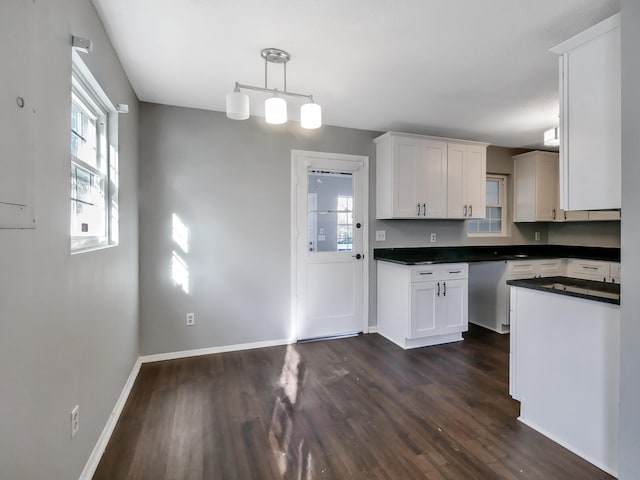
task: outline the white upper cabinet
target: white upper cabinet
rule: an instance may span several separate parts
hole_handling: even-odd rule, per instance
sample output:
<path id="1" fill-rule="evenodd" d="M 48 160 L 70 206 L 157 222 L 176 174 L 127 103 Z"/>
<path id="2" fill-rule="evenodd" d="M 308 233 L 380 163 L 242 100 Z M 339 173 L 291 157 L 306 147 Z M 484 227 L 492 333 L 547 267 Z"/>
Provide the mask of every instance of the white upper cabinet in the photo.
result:
<path id="1" fill-rule="evenodd" d="M 551 51 L 560 55 L 560 206 L 566 210 L 596 210 L 621 208 L 621 73 L 620 50 L 620 15 L 618 14 L 554 47 Z"/>
<path id="2" fill-rule="evenodd" d="M 486 202 L 486 146 L 456 143 L 448 143 L 447 170 L 447 218 L 484 218 Z"/>
<path id="3" fill-rule="evenodd" d="M 377 179 L 376 218 L 381 219 L 399 218 L 410 219 L 451 218 L 485 218 L 486 143 L 460 141 L 442 138 L 389 132 L 374 140 L 377 144 L 376 169 Z"/>
<path id="4" fill-rule="evenodd" d="M 561 217 L 558 206 L 558 155 L 554 153 L 538 151 L 534 151 L 514 156 L 514 197 L 515 201 L 514 210 L 514 222 L 554 221 Z"/>

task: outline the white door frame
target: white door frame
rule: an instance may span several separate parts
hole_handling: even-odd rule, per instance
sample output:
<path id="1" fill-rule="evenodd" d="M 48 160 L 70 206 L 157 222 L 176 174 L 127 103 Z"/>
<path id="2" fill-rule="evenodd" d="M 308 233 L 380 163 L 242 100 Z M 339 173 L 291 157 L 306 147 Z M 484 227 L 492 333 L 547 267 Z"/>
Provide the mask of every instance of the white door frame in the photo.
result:
<path id="1" fill-rule="evenodd" d="M 297 262 L 298 258 L 297 249 L 298 232 L 297 217 L 298 202 L 297 187 L 299 181 L 306 181 L 306 179 L 298 179 L 298 165 L 303 157 L 311 157 L 357 163 L 361 165 L 364 180 L 363 191 L 362 234 L 363 238 L 363 265 L 362 308 L 363 322 L 362 329 L 363 333 L 369 333 L 369 267 L 370 263 L 369 254 L 369 156 L 329 153 L 299 150 L 291 150 L 291 157 L 291 280 L 291 321 L 290 340 L 296 341 L 298 307 L 297 288 Z M 301 228 L 307 228 L 305 223 Z"/>

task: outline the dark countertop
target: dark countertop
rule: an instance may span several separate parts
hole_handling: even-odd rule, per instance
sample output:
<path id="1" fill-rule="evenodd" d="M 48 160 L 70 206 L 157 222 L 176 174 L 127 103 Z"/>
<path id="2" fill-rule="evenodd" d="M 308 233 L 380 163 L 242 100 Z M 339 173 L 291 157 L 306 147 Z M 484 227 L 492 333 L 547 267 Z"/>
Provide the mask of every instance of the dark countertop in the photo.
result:
<path id="1" fill-rule="evenodd" d="M 616 262 L 620 262 L 620 248 L 614 248 L 556 245 L 521 245 L 471 246 L 441 247 L 395 248 L 374 249 L 374 259 L 406 265 L 415 265 L 435 263 L 443 263 L 497 261 L 554 258 L 575 258 Z"/>
<path id="2" fill-rule="evenodd" d="M 507 285 L 520 287 L 564 295 L 620 305 L 620 285 L 618 284 L 579 279 L 567 277 L 548 277 L 544 278 L 538 278 L 514 280 L 507 280 Z"/>

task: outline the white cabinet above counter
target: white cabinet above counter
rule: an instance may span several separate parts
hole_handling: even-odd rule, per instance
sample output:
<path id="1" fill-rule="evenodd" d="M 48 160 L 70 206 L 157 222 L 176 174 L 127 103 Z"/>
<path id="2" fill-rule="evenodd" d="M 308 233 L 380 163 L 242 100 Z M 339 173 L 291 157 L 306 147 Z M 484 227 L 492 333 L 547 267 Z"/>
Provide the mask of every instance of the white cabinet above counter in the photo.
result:
<path id="1" fill-rule="evenodd" d="M 557 153 L 541 151 L 532 151 L 511 157 L 514 162 L 514 222 L 546 222 L 611 221 L 620 220 L 620 210 L 574 210 L 568 211 L 560 208 L 559 162 Z"/>
<path id="2" fill-rule="evenodd" d="M 601 210 L 621 208 L 621 60 L 620 13 L 580 33 L 550 50 L 559 55 L 560 101 L 560 206 L 566 210 Z"/>
<path id="3" fill-rule="evenodd" d="M 377 146 L 376 163 L 376 219 L 451 219 L 484 218 L 486 201 L 486 143 L 392 132 L 388 132 L 374 140 Z"/>

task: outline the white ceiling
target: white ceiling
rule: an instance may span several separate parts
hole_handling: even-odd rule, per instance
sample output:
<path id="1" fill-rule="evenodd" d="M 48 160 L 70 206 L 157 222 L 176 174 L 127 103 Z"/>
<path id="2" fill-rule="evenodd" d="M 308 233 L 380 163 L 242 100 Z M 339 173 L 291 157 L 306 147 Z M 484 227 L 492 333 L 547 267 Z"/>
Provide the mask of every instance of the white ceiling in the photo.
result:
<path id="1" fill-rule="evenodd" d="M 315 101 L 323 107 L 323 124 L 381 131 L 393 130 L 483 141 L 510 147 L 541 147 L 543 131 L 557 124 L 558 110 L 557 56 L 549 52 L 549 48 L 619 11 L 619 0 L 395 0 L 102 0 L 93 1 L 140 101 L 225 111 L 225 94 L 232 91 L 235 82 L 264 86 L 264 62 L 259 55 L 263 47 L 283 48 L 292 55 L 287 67 L 287 86 L 290 91 L 314 95 Z M 269 87 L 282 88 L 282 66 L 270 64 Z M 262 116 L 262 94 L 250 92 L 252 115 Z M 289 118 L 297 118 L 297 100 L 290 99 Z"/>

